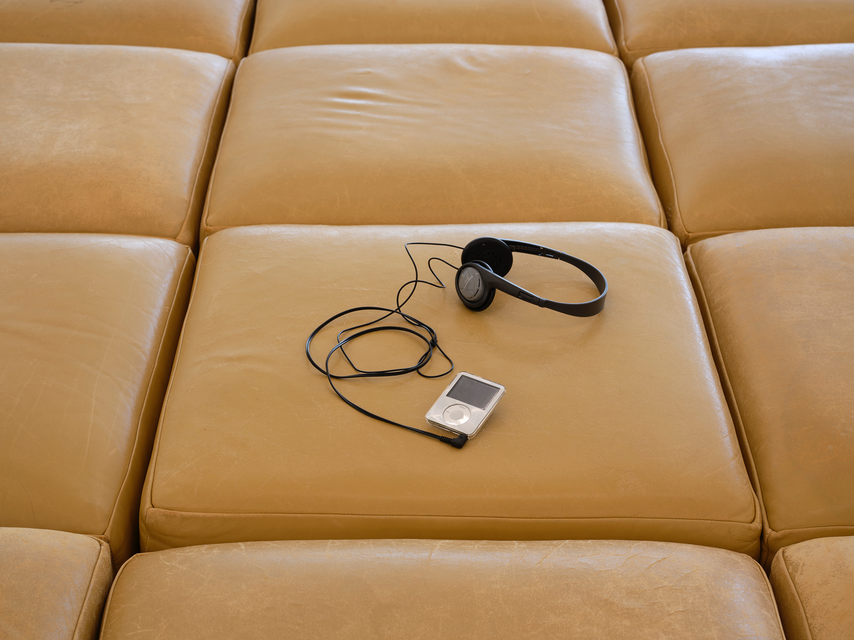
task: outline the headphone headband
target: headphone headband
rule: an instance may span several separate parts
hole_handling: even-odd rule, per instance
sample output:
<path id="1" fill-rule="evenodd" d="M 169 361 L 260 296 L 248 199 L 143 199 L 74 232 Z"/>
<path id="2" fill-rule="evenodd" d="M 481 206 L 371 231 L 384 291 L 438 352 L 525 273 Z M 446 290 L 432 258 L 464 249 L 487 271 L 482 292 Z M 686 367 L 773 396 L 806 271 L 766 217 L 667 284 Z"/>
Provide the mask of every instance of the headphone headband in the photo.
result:
<path id="1" fill-rule="evenodd" d="M 521 241 L 486 237 L 473 240 L 464 249 L 462 255 L 462 265 L 457 273 L 456 284 L 458 294 L 462 302 L 469 308 L 481 312 L 491 304 L 496 289 L 535 305 L 577 317 L 589 317 L 597 314 L 603 309 L 608 289 L 607 279 L 595 266 L 574 256 L 546 247 Z M 599 293 L 598 298 L 582 303 L 567 303 L 541 298 L 504 278 L 512 265 L 512 255 L 516 252 L 559 260 L 578 268 L 594 283 Z"/>

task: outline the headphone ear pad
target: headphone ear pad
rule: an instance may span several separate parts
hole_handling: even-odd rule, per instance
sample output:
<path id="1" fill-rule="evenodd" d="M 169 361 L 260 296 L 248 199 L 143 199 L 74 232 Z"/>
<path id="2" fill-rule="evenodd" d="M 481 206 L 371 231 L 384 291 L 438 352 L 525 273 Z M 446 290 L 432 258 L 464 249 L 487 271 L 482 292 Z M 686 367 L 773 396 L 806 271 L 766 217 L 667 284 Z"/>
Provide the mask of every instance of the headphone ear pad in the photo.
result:
<path id="1" fill-rule="evenodd" d="M 474 311 L 482 311 L 489 307 L 495 298 L 495 287 L 489 287 L 484 283 L 481 274 L 469 263 L 464 263 L 458 271 L 455 282 L 457 292 L 460 299 L 467 308 Z M 487 271 L 492 271 L 489 265 L 479 260 L 472 262 Z"/>
<path id="2" fill-rule="evenodd" d="M 469 242 L 464 249 L 461 256 L 461 264 L 472 262 L 482 262 L 489 266 L 490 270 L 500 277 L 505 277 L 512 267 L 513 260 L 512 252 L 505 242 L 499 239 L 490 237 L 482 237 Z"/>

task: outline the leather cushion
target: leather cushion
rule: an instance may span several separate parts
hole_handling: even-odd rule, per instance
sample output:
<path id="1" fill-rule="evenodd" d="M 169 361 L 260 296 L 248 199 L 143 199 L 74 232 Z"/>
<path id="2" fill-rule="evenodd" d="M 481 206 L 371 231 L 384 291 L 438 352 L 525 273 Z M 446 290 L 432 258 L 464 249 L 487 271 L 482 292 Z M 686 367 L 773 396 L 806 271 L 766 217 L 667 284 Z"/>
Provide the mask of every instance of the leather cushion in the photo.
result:
<path id="1" fill-rule="evenodd" d="M 56 531 L 0 527 L 0 567 L 2 571 L 2 583 L 0 587 L 0 618 L 3 638 L 30 640 L 49 638 L 60 640 L 93 640 L 97 637 L 104 605 L 113 577 L 109 546 L 103 541 L 91 537 Z"/>
<path id="2" fill-rule="evenodd" d="M 125 45 L 185 49 L 215 54 L 233 60 L 235 64 L 246 54 L 255 2 L 250 0 L 134 0 L 130 3 L 112 0 L 0 0 L 0 42 Z"/>
<path id="3" fill-rule="evenodd" d="M 0 232 L 87 232 L 147 235 L 174 239 L 187 244 L 195 243 L 206 186 L 221 129 L 233 74 L 233 64 L 212 54 L 151 48 L 36 44 L 0 44 L 0 86 L 5 87 L 0 109 Z"/>
<path id="4" fill-rule="evenodd" d="M 847 0 L 718 0 L 712 2 L 706 0 L 604 0 L 622 58 L 630 69 L 638 58 L 660 51 L 689 48 L 791 45 L 854 42 L 854 5 Z"/>
<path id="5" fill-rule="evenodd" d="M 650 178 L 632 106 L 625 70 L 616 58 L 598 52 L 541 47 L 506 47 L 483 45 L 368 45 L 297 47 L 253 54 L 241 65 L 203 220 L 203 235 L 230 226 L 289 223 L 336 224 L 410 224 L 584 220 L 637 222 L 663 226 L 663 213 Z"/>
<path id="6" fill-rule="evenodd" d="M 775 557 L 772 565 L 771 578 L 785 631 L 788 640 L 842 640 L 849 637 L 854 626 L 854 536 L 816 539 L 783 548 Z"/>
<path id="7" fill-rule="evenodd" d="M 604 7 L 600 0 L 540 0 L 535 4 L 521 0 L 406 0 L 394 2 L 382 0 L 315 0 L 311 2 L 283 2 L 279 0 L 259 0 L 256 24 L 252 45 L 252 53 L 288 46 L 327 44 L 442 43 L 560 46 L 590 49 L 613 54 L 617 52 Z"/>
<path id="8" fill-rule="evenodd" d="M 740 233 L 706 240 L 690 247 L 687 256 L 733 414 L 765 514 L 764 555 L 767 562 L 780 547 L 817 536 L 854 534 L 854 447 L 850 425 L 854 379 L 854 228 L 804 228 Z"/>
<path id="9" fill-rule="evenodd" d="M 649 56 L 635 65 L 632 78 L 640 123 L 650 156 L 654 179 L 666 211 L 671 230 L 685 243 L 731 231 L 781 227 L 854 225 L 854 183 L 851 179 L 854 151 L 854 45 L 816 45 L 799 47 L 712 49 L 662 53 Z"/>
<path id="10" fill-rule="evenodd" d="M 207 240 L 143 496 L 141 531 L 144 550 L 242 540 L 334 538 L 442 538 L 497 539 L 625 538 L 691 542 L 758 554 L 759 514 L 711 358 L 678 245 L 670 232 L 646 225 L 568 223 L 536 225 L 337 227 L 312 226 L 246 227 L 219 232 Z M 611 286 L 605 310 L 594 318 L 574 318 L 499 295 L 483 314 L 463 308 L 453 287 L 454 270 L 433 264 L 450 287 L 443 291 L 421 286 L 405 310 L 437 328 L 440 342 L 458 368 L 505 385 L 508 392 L 478 437 L 461 450 L 365 417 L 338 400 L 323 375 L 308 364 L 303 350 L 308 334 L 326 318 L 353 306 L 393 304 L 396 290 L 414 274 L 403 247 L 404 241 L 465 242 L 489 234 L 543 243 L 591 262 L 603 270 Z M 414 376 L 339 383 L 357 404 L 404 424 L 427 429 L 424 415 L 451 379 L 427 380 Z M 539 294 L 557 300 L 582 301 L 596 296 L 596 289 L 578 270 L 554 260 L 518 255 L 509 278 Z M 368 368 L 414 365 L 423 345 L 400 334 L 379 334 L 353 346 L 352 353 Z M 458 265 L 460 250 L 413 246 L 425 275 L 427 258 L 436 254 Z M 334 342 L 335 324 L 312 347 L 321 361 Z M 438 354 L 426 373 L 440 373 L 445 365 Z"/>
<path id="11" fill-rule="evenodd" d="M 103 536 L 110 544 L 118 564 L 137 548 L 139 495 L 191 284 L 195 260 L 188 248 L 173 241 L 100 235 L 52 234 L 1 234 L 0 239 L 0 401 L 0 526 L 46 528 Z"/>
<path id="12" fill-rule="evenodd" d="M 123 638 L 229 638 L 233 637 L 366 638 L 388 639 L 405 637 L 490 639 L 547 637 L 632 639 L 640 637 L 684 639 L 745 637 L 784 640 L 769 583 L 760 566 L 748 557 L 728 551 L 667 543 L 598 541 L 523 542 L 394 540 L 328 541 L 265 542 L 203 546 L 137 555 L 122 568 L 105 613 L 103 640 Z"/>

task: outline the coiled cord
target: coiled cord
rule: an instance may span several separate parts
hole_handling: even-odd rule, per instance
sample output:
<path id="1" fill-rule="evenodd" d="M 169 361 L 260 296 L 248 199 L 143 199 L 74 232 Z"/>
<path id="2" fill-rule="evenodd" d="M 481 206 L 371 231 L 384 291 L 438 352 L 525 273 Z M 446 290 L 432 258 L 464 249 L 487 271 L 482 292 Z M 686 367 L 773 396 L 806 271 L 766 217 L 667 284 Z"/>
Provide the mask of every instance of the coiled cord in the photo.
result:
<path id="1" fill-rule="evenodd" d="M 452 438 L 402 424 L 374 413 L 350 401 L 335 385 L 334 380 L 398 376 L 415 373 L 425 378 L 434 379 L 448 375 L 454 368 L 454 363 L 439 345 L 437 333 L 431 326 L 403 312 L 402 308 L 413 296 L 419 283 L 442 289 L 446 287 L 433 268 L 433 261 L 443 263 L 456 271 L 460 269 L 440 257 L 431 257 L 428 261 L 428 267 L 436 282 L 420 280 L 417 264 L 410 250 L 409 246 L 437 246 L 454 248 L 463 251 L 461 246 L 443 243 L 413 242 L 403 245 L 416 273 L 414 279 L 406 282 L 397 291 L 394 308 L 367 306 L 350 308 L 327 319 L 311 332 L 305 344 L 306 356 L 313 367 L 325 375 L 333 391 L 348 405 L 368 417 L 435 439 L 459 449 L 463 447 L 469 438 L 465 434 Z M 381 331 L 397 331 L 413 335 L 425 343 L 426 349 L 415 364 L 411 366 L 380 370 L 360 369 L 346 352 L 345 347 L 361 337 Z M 373 320 L 346 328 L 337 333 L 337 343 L 328 353 L 322 367 L 313 359 L 310 346 L 315 337 L 331 323 L 346 315 L 365 311 L 380 311 L 383 315 Z M 330 369 L 330 361 L 337 352 L 341 353 L 355 373 L 345 374 L 333 374 Z M 423 370 L 431 361 L 436 350 L 449 364 L 448 370 L 438 374 L 426 374 Z M 398 316 L 415 328 L 393 325 L 376 325 L 394 316 Z M 411 285 L 412 289 L 402 302 L 401 297 L 405 289 Z"/>

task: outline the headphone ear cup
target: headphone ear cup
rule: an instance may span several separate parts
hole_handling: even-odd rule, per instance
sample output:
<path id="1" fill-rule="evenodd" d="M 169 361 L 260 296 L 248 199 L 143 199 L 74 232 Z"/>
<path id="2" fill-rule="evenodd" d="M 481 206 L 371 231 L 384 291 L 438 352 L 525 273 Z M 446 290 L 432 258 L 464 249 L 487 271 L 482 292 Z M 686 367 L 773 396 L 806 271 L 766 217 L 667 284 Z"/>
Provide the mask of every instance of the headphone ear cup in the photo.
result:
<path id="1" fill-rule="evenodd" d="M 483 262 L 497 275 L 503 277 L 510 271 L 513 261 L 512 252 L 505 242 L 499 239 L 490 237 L 482 237 L 469 242 L 464 249 L 461 256 L 462 265 L 472 262 Z"/>
<path id="2" fill-rule="evenodd" d="M 476 307 L 468 307 L 473 311 L 483 311 L 489 307 L 493 301 L 495 297 L 495 288 L 490 288 L 488 293 L 480 305 Z"/>
<path id="3" fill-rule="evenodd" d="M 457 272 L 455 283 L 457 292 L 460 299 L 466 307 L 474 311 L 482 311 L 489 307 L 495 296 L 495 288 L 487 285 L 483 280 L 481 273 L 472 265 L 476 265 L 487 271 L 493 272 L 489 265 L 481 261 L 474 261 L 469 263 L 464 263 Z"/>

